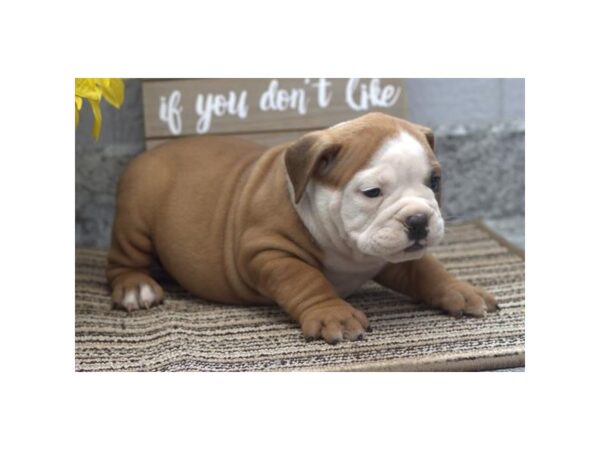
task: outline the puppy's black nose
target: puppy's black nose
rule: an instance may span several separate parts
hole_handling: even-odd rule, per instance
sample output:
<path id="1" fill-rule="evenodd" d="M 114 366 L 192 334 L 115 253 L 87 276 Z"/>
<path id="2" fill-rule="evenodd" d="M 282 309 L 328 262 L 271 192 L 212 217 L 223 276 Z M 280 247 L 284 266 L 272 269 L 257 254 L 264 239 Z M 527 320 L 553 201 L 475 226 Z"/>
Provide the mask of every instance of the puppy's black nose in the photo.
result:
<path id="1" fill-rule="evenodd" d="M 408 238 L 411 240 L 418 240 L 423 239 L 427 236 L 428 232 L 428 216 L 424 214 L 416 214 L 406 218 L 405 222 L 408 228 Z"/>

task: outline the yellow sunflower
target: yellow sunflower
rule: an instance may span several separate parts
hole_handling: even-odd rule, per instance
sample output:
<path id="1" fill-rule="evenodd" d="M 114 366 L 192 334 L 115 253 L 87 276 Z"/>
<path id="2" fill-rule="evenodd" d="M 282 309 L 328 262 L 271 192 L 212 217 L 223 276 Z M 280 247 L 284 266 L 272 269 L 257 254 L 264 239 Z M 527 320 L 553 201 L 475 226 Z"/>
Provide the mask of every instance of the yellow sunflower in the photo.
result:
<path id="1" fill-rule="evenodd" d="M 100 134 L 102 117 L 101 114 L 100 102 L 102 98 L 115 107 L 119 109 L 124 99 L 124 84 L 122 79 L 118 78 L 75 78 L 75 111 L 76 127 L 79 123 L 79 113 L 83 104 L 83 99 L 86 99 L 90 104 L 94 118 L 94 122 L 92 134 L 97 141 Z"/>

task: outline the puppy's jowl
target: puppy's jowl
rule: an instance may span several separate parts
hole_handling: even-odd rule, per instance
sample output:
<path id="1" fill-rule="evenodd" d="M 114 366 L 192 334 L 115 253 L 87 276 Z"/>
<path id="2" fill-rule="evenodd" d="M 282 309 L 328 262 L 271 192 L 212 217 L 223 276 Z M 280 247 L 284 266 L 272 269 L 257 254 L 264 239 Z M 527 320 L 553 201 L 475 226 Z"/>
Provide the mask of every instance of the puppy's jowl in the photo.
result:
<path id="1" fill-rule="evenodd" d="M 130 311 L 162 302 L 163 289 L 147 272 L 155 257 L 182 286 L 199 297 L 225 303 L 251 304 L 275 302 L 299 323 L 306 338 L 322 338 L 331 343 L 362 338 L 369 327 L 368 317 L 343 299 L 369 279 L 455 315 L 468 314 L 480 317 L 497 308 L 493 295 L 451 276 L 427 250 L 442 239 L 445 225 L 439 210 L 440 166 L 434 155 L 432 130 L 384 114 L 372 113 L 321 131 L 312 132 L 294 142 L 267 149 L 251 143 L 228 138 L 196 137 L 173 141 L 137 156 L 129 165 L 120 180 L 112 243 L 108 258 L 107 277 L 113 288 L 113 303 Z"/>

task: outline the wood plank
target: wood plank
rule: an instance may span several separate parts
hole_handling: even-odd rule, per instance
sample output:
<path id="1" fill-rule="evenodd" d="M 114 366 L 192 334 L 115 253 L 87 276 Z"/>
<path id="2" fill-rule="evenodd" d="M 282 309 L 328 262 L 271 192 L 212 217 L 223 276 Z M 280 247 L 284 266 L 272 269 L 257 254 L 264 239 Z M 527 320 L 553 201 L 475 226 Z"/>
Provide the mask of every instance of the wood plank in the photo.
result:
<path id="1" fill-rule="evenodd" d="M 311 131 L 309 130 L 296 130 L 294 131 L 289 131 L 258 133 L 235 133 L 223 135 L 224 136 L 230 136 L 248 140 L 263 145 L 267 147 L 271 147 L 281 143 L 292 141 Z M 146 140 L 146 150 L 149 150 L 165 142 L 180 138 L 176 137 L 174 138 L 164 138 L 150 139 Z"/>
<path id="2" fill-rule="evenodd" d="M 402 79 L 317 79 L 257 79 L 193 79 L 171 80 L 144 80 L 143 87 L 145 134 L 147 139 L 198 134 L 259 132 L 324 128 L 359 116 L 371 111 L 380 111 L 400 117 L 406 117 L 406 104 Z"/>

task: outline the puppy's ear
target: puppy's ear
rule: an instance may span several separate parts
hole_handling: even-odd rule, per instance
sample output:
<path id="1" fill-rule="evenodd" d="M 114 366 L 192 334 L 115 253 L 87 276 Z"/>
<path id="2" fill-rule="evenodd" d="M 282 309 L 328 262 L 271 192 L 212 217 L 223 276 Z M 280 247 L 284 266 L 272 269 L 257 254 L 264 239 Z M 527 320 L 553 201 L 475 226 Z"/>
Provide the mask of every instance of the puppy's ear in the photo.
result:
<path id="1" fill-rule="evenodd" d="M 431 150 L 435 152 L 435 140 L 433 131 L 430 128 L 420 125 L 419 126 L 420 131 L 424 134 L 427 141 L 431 149 Z"/>
<path id="2" fill-rule="evenodd" d="M 332 142 L 319 132 L 314 132 L 304 136 L 289 146 L 285 153 L 285 161 L 286 169 L 294 191 L 294 199 L 295 203 L 299 202 L 311 177 L 326 174 L 331 168 L 334 162 L 335 158 L 341 147 L 341 145 Z"/>
<path id="3" fill-rule="evenodd" d="M 435 153 L 435 140 L 433 131 L 429 128 L 421 125 L 418 125 L 419 130 L 423 133 L 432 151 Z M 439 186 L 435 193 L 436 201 L 441 208 L 442 197 L 441 199 L 441 182 L 442 178 L 440 173 L 439 183 Z"/>

